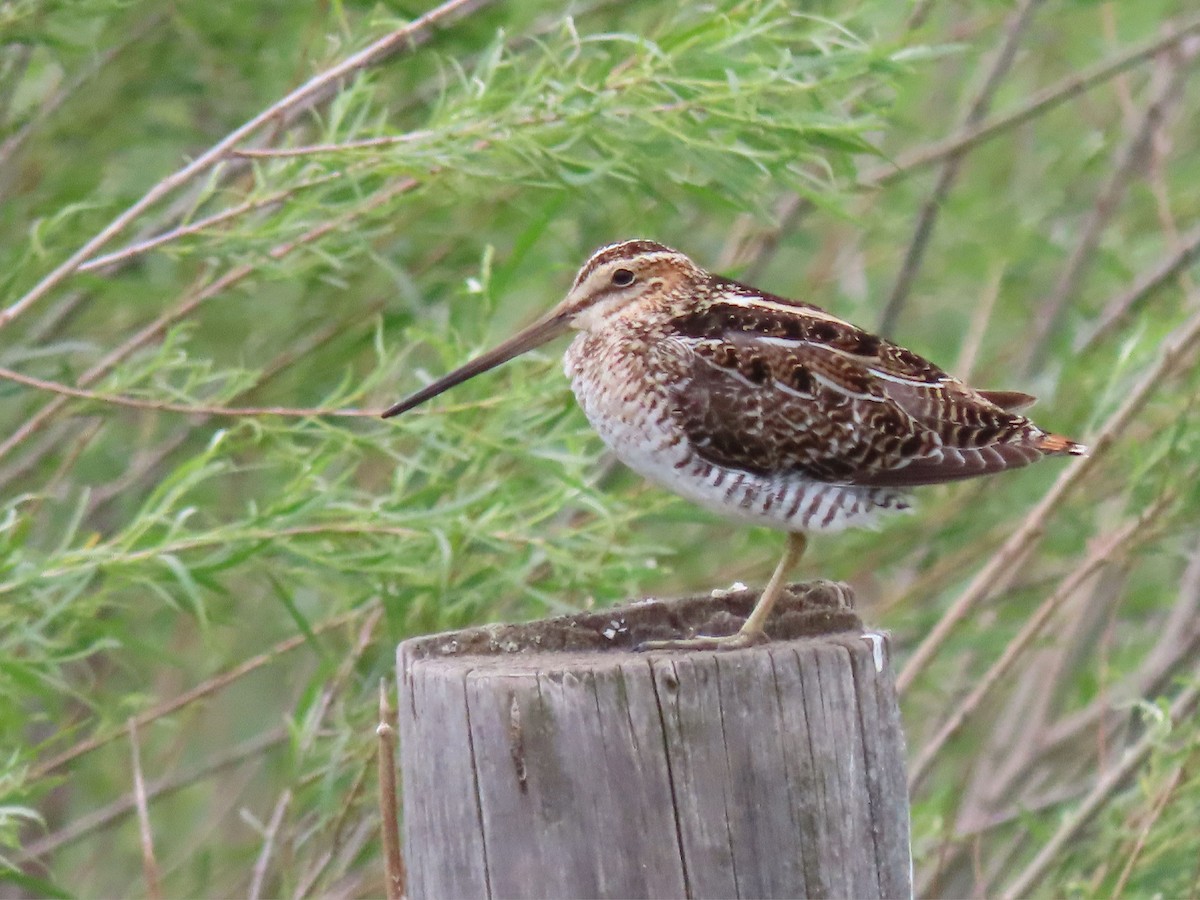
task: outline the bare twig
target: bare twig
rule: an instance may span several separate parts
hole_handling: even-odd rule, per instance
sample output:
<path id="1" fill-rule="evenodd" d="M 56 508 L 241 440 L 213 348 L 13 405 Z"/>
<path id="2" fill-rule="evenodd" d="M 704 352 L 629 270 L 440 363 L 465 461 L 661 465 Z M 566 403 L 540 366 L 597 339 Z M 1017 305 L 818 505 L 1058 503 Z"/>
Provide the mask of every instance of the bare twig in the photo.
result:
<path id="1" fill-rule="evenodd" d="M 1033 889 L 1048 872 L 1058 859 L 1063 848 L 1086 828 L 1111 797 L 1148 758 L 1158 739 L 1153 731 L 1148 731 L 1126 753 L 1120 763 L 1102 776 L 1076 810 L 1063 820 L 1056 831 L 1026 867 L 1018 873 L 1003 894 L 1006 900 L 1030 896 Z M 1177 725 L 1191 715 L 1200 701 L 1200 680 L 1196 680 L 1179 694 L 1171 704 L 1168 715 L 1171 723 Z"/>
<path id="2" fill-rule="evenodd" d="M 905 24 L 906 29 L 914 30 L 922 27 L 932 9 L 933 4 L 933 0 L 916 0 Z"/>
<path id="3" fill-rule="evenodd" d="M 292 197 L 299 191 L 310 187 L 322 185 L 343 177 L 345 173 L 340 171 L 296 184 L 263 197 L 241 203 L 204 218 L 172 229 L 110 253 L 86 261 L 78 267 L 78 271 L 83 272 L 98 270 L 126 262 L 140 255 L 189 235 L 201 232 L 255 211 L 279 204 Z"/>
<path id="4" fill-rule="evenodd" d="M 133 551 L 126 551 L 110 544 L 90 547 L 77 553 L 78 563 L 60 565 L 40 572 L 24 574 L 0 584 L 0 596 L 27 588 L 33 582 L 83 573 L 93 573 L 102 566 L 127 565 L 157 558 L 164 554 L 174 554 L 212 547 L 220 547 L 235 543 L 249 543 L 279 540 L 286 537 L 313 536 L 333 534 L 354 535 L 381 535 L 409 538 L 417 536 L 419 532 L 411 528 L 358 521 L 336 521 L 271 529 L 249 529 L 230 533 L 222 531 L 167 542 L 156 547 Z"/>
<path id="5" fill-rule="evenodd" d="M 1137 113 L 1128 74 L 1123 74 L 1114 80 L 1113 89 L 1122 112 L 1122 116 L 1127 126 L 1133 122 Z M 1108 0 L 1099 6 L 1099 16 L 1104 37 L 1110 47 L 1116 47 L 1119 43 L 1115 6 L 1112 0 Z"/>
<path id="6" fill-rule="evenodd" d="M 142 19 L 128 31 L 118 43 L 97 56 L 80 75 L 61 87 L 43 102 L 35 114 L 28 119 L 16 132 L 0 143 L 0 172 L 7 172 L 7 162 L 35 130 L 77 92 L 126 49 L 143 38 L 167 20 L 167 15 L 161 11 Z M 0 183 L 0 197 L 5 194 Z"/>
<path id="7" fill-rule="evenodd" d="M 159 871 L 154 850 L 153 835 L 150 824 L 147 800 L 147 793 L 142 771 L 136 718 L 132 717 L 127 720 L 127 726 L 130 742 L 133 773 L 133 792 L 139 827 L 139 832 L 142 855 L 143 874 L 145 879 L 147 895 L 152 900 L 161 900 L 162 895 Z"/>
<path id="8" fill-rule="evenodd" d="M 188 315 L 206 301 L 221 294 L 253 273 L 256 267 L 255 263 L 244 263 L 233 267 L 211 283 L 193 288 L 179 303 L 144 327 L 84 372 L 77 381 L 78 388 L 92 384 L 141 347 L 160 336 L 172 323 Z M 378 192 L 362 205 L 343 215 L 315 226 L 296 238 L 276 245 L 267 254 L 269 258 L 277 260 L 335 230 L 344 227 L 358 217 L 417 187 L 417 180 L 405 178 Z M 68 401 L 60 395 L 28 417 L 10 436 L 0 443 L 0 460 L 53 418 Z"/>
<path id="9" fill-rule="evenodd" d="M 1074 246 L 1050 296 L 1040 304 L 1026 358 L 1026 374 L 1037 372 L 1045 363 L 1049 344 L 1094 255 L 1104 229 L 1119 205 L 1131 181 L 1142 168 L 1152 141 L 1166 117 L 1168 108 L 1182 100 L 1182 89 L 1200 46 L 1195 40 L 1180 43 L 1178 57 L 1152 87 L 1144 111 L 1122 144 L 1114 151 L 1111 171 L 1107 180 L 1099 190 Z"/>
<path id="10" fill-rule="evenodd" d="M 1054 641 L 1045 641 L 1027 654 L 1029 664 L 1012 673 L 1018 684 L 1007 700 L 1011 728 L 1005 734 L 993 729 L 989 742 L 993 756 L 989 765 L 976 767 L 982 802 L 973 811 L 976 817 L 1002 805 L 1034 801 L 1048 786 L 1049 774 L 1055 763 L 1055 755 L 1044 750 L 1044 736 L 1063 697 L 1051 687 L 1068 683 L 1072 663 L 1083 663 L 1083 656 L 1095 654 L 1095 646 L 1100 643 L 1099 660 L 1092 661 L 1089 670 L 1103 685 L 1099 693 L 1108 701 L 1111 690 L 1105 682 L 1105 647 L 1096 637 L 1098 622 L 1111 623 L 1121 603 L 1133 554 L 1121 552 L 1109 568 L 1097 570 L 1063 605 Z M 1055 781 L 1072 781 L 1077 774 L 1072 770 L 1103 764 L 1103 748 L 1112 744 L 1112 736 L 1106 731 L 1103 738 L 1076 749 L 1059 769 Z M 1107 517 L 1097 510 L 1098 521 Z M 1139 535 L 1130 540 L 1142 543 Z"/>
<path id="11" fill-rule="evenodd" d="M 1004 275 L 1005 265 L 995 265 L 986 283 L 977 303 L 961 347 L 954 371 L 956 376 L 969 384 L 1000 291 Z"/>
<path id="12" fill-rule="evenodd" d="M 346 655 L 334 676 L 324 689 L 311 711 L 308 724 L 297 743 L 297 752 L 302 755 L 309 750 L 320 731 L 319 726 L 327 714 L 335 697 L 342 688 L 360 659 L 383 615 L 382 605 L 374 605 L 370 613 L 362 624 L 354 646 Z M 290 787 L 284 790 L 277 801 L 264 836 L 263 845 L 253 870 L 248 896 L 254 900 L 260 897 L 274 852 L 276 837 L 283 818 L 292 801 L 293 795 Z"/>
<path id="13" fill-rule="evenodd" d="M 140 480 L 151 475 L 169 456 L 183 445 L 194 429 L 208 420 L 208 416 L 202 416 L 176 430 L 174 434 L 145 449 L 135 451 L 131 456 L 126 470 L 116 477 L 93 488 L 89 500 L 88 515 L 93 514 L 98 508 L 129 489 Z M 376 301 L 346 320 L 330 320 L 322 329 L 310 334 L 278 355 L 255 375 L 254 381 L 232 399 L 239 399 L 247 397 L 297 360 L 302 359 L 333 338 L 344 334 L 361 319 L 372 317 L 382 309 L 383 301 Z"/>
<path id="14" fill-rule="evenodd" d="M 378 411 L 349 408 L 313 408 L 268 406 L 258 407 L 228 407 L 197 404 L 185 404 L 121 396 L 77 388 L 19 373 L 0 366 L 0 378 L 62 396 L 140 410 L 226 417 L 246 417 L 273 416 L 303 418 L 318 417 L 349 417 L 366 418 L 378 416 Z"/>
<path id="15" fill-rule="evenodd" d="M 1173 676 L 1200 651 L 1200 556 L 1200 548 L 1194 548 L 1192 556 L 1181 577 L 1179 593 L 1162 625 L 1156 629 L 1160 637 L 1154 648 L 1145 655 L 1139 669 L 1120 689 L 1111 692 L 1116 698 L 1098 698 L 1082 709 L 1060 719 L 1042 737 L 1041 755 L 1057 753 L 1081 735 L 1104 726 L 1106 721 L 1129 717 L 1124 698 L 1150 698 L 1163 691 Z"/>
<path id="16" fill-rule="evenodd" d="M 776 252 L 784 235 L 792 231 L 813 207 L 812 202 L 806 198 L 793 194 L 782 199 L 776 206 L 775 215 L 777 224 L 772 228 L 756 235 L 751 243 L 741 250 L 740 257 L 749 259 L 744 274 L 745 279 L 751 283 L 757 283 Z"/>
<path id="17" fill-rule="evenodd" d="M 1200 897 L 1200 858 L 1198 858 L 1195 866 L 1192 872 L 1192 884 L 1188 894 L 1188 900 L 1198 900 Z"/>
<path id="18" fill-rule="evenodd" d="M 919 212 L 916 227 L 881 318 L 880 329 L 885 336 L 893 332 L 921 264 L 941 208 L 956 180 L 963 160 L 969 149 L 963 148 L 946 157 L 929 196 Z M 998 86 L 1010 69 L 1020 42 L 1035 12 L 1043 0 L 1021 0 L 1008 22 L 998 49 L 980 88 L 968 107 L 962 123 L 963 128 L 978 124 L 986 115 Z"/>
<path id="19" fill-rule="evenodd" d="M 1179 237 L 1176 247 L 1156 265 L 1139 276 L 1128 289 L 1110 300 L 1101 313 L 1094 329 L 1079 340 L 1075 348 L 1076 353 L 1086 352 L 1109 335 L 1124 318 L 1140 303 L 1178 275 L 1183 274 L 1187 267 L 1200 256 L 1200 223 Z"/>
<path id="20" fill-rule="evenodd" d="M 79 309 L 86 298 L 85 292 L 73 291 L 64 296 L 35 323 L 30 326 L 23 337 L 23 344 L 29 347 L 36 347 L 47 341 L 64 326 Z"/>
<path id="21" fill-rule="evenodd" d="M 1014 801 L 1005 807 L 960 828 L 956 830 L 954 837 L 962 842 L 1002 827 L 1031 814 L 1046 811 L 1078 799 L 1088 791 L 1088 785 L 1083 783 L 1067 782 L 1042 792 L 1035 800 L 1028 802 L 1024 800 Z"/>
<path id="22" fill-rule="evenodd" d="M 112 825 L 135 811 L 135 802 L 132 795 L 127 795 L 99 809 L 72 819 L 66 827 L 27 844 L 16 858 L 17 863 L 25 863 L 47 856 L 64 847 L 70 845 L 94 832 Z M 148 785 L 146 792 L 148 800 L 159 799 L 209 778 L 243 762 L 288 739 L 289 734 L 285 728 L 279 727 L 257 736 L 210 761 L 196 770 L 164 778 Z M 118 735 L 126 732 L 121 728 Z"/>
<path id="23" fill-rule="evenodd" d="M 1151 157 L 1149 167 L 1149 182 L 1156 201 L 1156 209 L 1165 234 L 1169 237 L 1169 247 L 1177 251 L 1181 245 L 1181 238 L 1171 201 L 1166 172 L 1170 147 L 1169 132 L 1173 123 L 1163 122 L 1151 142 Z M 1184 270 L 1179 273 L 1179 283 L 1194 301 L 1196 296 L 1196 285 L 1188 272 Z M 1169 116 L 1178 117 L 1184 108 L 1179 104 L 1174 104 L 1169 111 Z M 1191 42 L 1196 42 L 1199 38 L 1192 38 Z"/>
<path id="24" fill-rule="evenodd" d="M 279 642 L 269 649 L 165 702 L 144 711 L 131 719 L 138 726 L 144 726 L 179 710 L 203 698 L 219 692 L 252 672 L 274 661 L 282 655 L 307 643 L 308 635 L 299 634 Z M 125 729 L 118 728 L 88 738 L 33 767 L 30 773 L 30 781 L 38 780 L 79 758 L 104 746 L 125 733 Z M 313 634 L 320 634 L 341 626 L 358 618 L 377 604 L 368 604 L 322 622 L 310 628 Z"/>
<path id="25" fill-rule="evenodd" d="M 349 76 L 385 60 L 404 49 L 413 47 L 427 39 L 435 27 L 445 26 L 486 6 L 494 0 L 448 0 L 407 25 L 396 29 L 365 48 L 315 76 L 230 133 L 187 165 L 157 183 L 137 201 L 114 219 L 21 297 L 0 313 L 0 330 L 9 324 L 57 286 L 158 200 L 225 159 L 236 145 L 263 126 L 287 114 L 317 104 Z"/>
<path id="26" fill-rule="evenodd" d="M 1143 539 L 1147 537 L 1147 527 L 1163 513 L 1174 499 L 1173 495 L 1164 495 L 1144 510 L 1140 515 L 1112 533 L 1092 550 L 1082 564 L 1075 568 L 1056 590 L 1050 594 L 1027 620 L 1021 630 L 1008 644 L 999 658 L 976 683 L 974 687 L 917 756 L 910 769 L 910 793 L 918 790 L 931 768 L 934 760 L 948 741 L 978 709 L 984 700 L 1036 637 L 1053 614 L 1096 572 L 1122 551 L 1128 551 L 1128 545 L 1134 538 Z"/>
<path id="27" fill-rule="evenodd" d="M 1155 800 L 1144 820 L 1124 866 L 1110 895 L 1111 900 L 1117 900 L 1125 896 L 1125 887 L 1152 829 L 1179 785 L 1187 768 L 1187 762 L 1178 766 Z"/>
<path id="28" fill-rule="evenodd" d="M 1014 129 L 1136 66 L 1192 35 L 1200 33 L 1200 15 L 1168 22 L 1157 37 L 1136 45 L 1083 71 L 1067 77 L 1034 93 L 1028 100 L 1013 110 L 995 115 L 936 141 L 897 154 L 888 162 L 867 170 L 859 176 L 856 187 L 861 190 L 882 188 L 926 167 L 943 161 Z M 742 252 L 742 256 L 753 254 L 754 259 L 743 275 L 752 282 L 758 278 L 777 250 L 780 241 L 812 207 L 811 201 L 796 195 L 790 195 L 778 206 L 776 226 L 755 237 L 756 249 Z"/>
<path id="29" fill-rule="evenodd" d="M 343 152 L 401 145 L 430 138 L 437 133 L 429 130 L 417 130 L 397 135 L 386 135 L 337 143 L 330 143 L 279 148 L 241 149 L 232 151 L 233 155 L 245 158 L 287 158 Z"/>
<path id="30" fill-rule="evenodd" d="M 928 664 L 954 628 L 976 605 L 992 594 L 998 584 L 1014 571 L 1018 563 L 1040 539 L 1046 528 L 1046 522 L 1062 503 L 1068 492 L 1078 485 L 1108 452 L 1126 426 L 1164 381 L 1190 353 L 1200 337 L 1200 311 L 1179 325 L 1164 342 L 1157 360 L 1129 392 L 1121 406 L 1105 421 L 1091 441 L 1088 455 L 1076 458 L 1062 473 L 1051 488 L 1028 514 L 1018 529 L 980 571 L 917 647 L 897 678 L 897 690 L 904 692 Z"/>
<path id="31" fill-rule="evenodd" d="M 1133 47 L 1125 52 L 1036 92 L 1022 105 L 1011 111 L 994 116 L 937 141 L 896 155 L 892 161 L 861 175 L 859 182 L 862 187 L 881 187 L 924 167 L 938 162 L 1013 129 L 1171 47 L 1190 35 L 1200 33 L 1200 14 L 1168 23 L 1158 37 Z"/>
<path id="32" fill-rule="evenodd" d="M 357 800 L 361 795 L 371 766 L 369 758 L 360 768 L 351 789 L 342 795 L 343 806 L 333 825 L 327 849 L 312 861 L 305 873 L 298 878 L 292 893 L 293 900 L 301 900 L 315 895 L 314 886 L 317 881 L 333 861 L 335 854 L 342 845 L 345 825 L 352 818 L 361 825 L 364 819 L 358 815 Z"/>
<path id="33" fill-rule="evenodd" d="M 262 895 L 262 890 L 273 852 L 276 838 L 293 796 L 291 789 L 287 787 L 278 799 L 264 831 L 262 848 L 253 868 L 251 882 L 247 894 L 250 900 L 258 900 Z"/>
<path id="34" fill-rule="evenodd" d="M 381 679 L 379 691 L 378 758 L 378 779 L 381 837 L 384 850 L 387 896 L 389 900 L 402 900 L 406 895 L 407 876 L 401 846 L 397 797 L 395 746 L 395 730 L 392 724 L 394 714 L 389 705 L 386 680 Z"/>
<path id="35" fill-rule="evenodd" d="M 8 47 L 10 52 L 6 61 L 8 71 L 2 73 L 5 77 L 0 83 L 0 127 L 7 126 L 13 99 L 31 62 L 34 46 L 28 42 Z"/>
<path id="36" fill-rule="evenodd" d="M 337 896 L 349 897 L 362 896 L 373 896 L 379 893 L 378 879 L 361 867 L 357 866 L 356 862 L 362 860 L 367 852 L 377 852 L 374 843 L 377 839 L 377 830 L 368 817 L 362 817 L 355 822 L 354 826 L 331 862 L 331 867 L 337 874 Z"/>

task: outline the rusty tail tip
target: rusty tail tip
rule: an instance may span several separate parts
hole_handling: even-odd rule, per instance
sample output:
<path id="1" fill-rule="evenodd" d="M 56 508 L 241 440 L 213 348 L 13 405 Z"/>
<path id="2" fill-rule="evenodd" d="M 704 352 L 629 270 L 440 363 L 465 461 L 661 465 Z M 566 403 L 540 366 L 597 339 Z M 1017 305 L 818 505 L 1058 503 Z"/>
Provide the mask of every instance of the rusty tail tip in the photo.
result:
<path id="1" fill-rule="evenodd" d="M 1056 434 L 1048 434 L 1043 437 L 1038 445 L 1038 449 L 1047 454 L 1063 454 L 1075 456 L 1086 455 L 1087 449 L 1086 445 Z"/>

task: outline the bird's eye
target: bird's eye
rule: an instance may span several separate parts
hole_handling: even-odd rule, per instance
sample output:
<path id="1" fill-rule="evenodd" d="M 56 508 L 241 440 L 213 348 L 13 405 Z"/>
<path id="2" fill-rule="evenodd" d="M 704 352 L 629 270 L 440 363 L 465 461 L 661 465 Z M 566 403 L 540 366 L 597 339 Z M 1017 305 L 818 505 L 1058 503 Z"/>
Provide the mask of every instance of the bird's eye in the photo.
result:
<path id="1" fill-rule="evenodd" d="M 611 277 L 611 281 L 614 286 L 621 287 L 625 287 L 631 285 L 635 279 L 635 274 L 630 270 L 622 268 L 614 271 Z"/>

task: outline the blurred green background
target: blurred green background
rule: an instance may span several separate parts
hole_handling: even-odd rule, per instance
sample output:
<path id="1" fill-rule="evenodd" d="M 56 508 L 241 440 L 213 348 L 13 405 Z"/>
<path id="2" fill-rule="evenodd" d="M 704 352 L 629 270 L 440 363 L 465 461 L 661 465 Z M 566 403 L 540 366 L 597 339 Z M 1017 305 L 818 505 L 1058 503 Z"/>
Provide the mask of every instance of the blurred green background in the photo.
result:
<path id="1" fill-rule="evenodd" d="M 146 893 L 134 806 L 129 718 L 135 716 L 156 858 L 166 896 L 365 896 L 383 893 L 374 766 L 377 685 L 392 676 L 394 643 L 416 633 L 767 580 L 783 537 L 721 522 L 614 465 L 574 404 L 553 345 L 390 423 L 369 415 L 517 328 L 559 299 L 595 246 L 628 236 L 660 239 L 712 268 L 886 332 L 978 386 L 1036 393 L 1038 424 L 1093 444 L 1093 456 L 918 493 L 918 511 L 873 531 L 815 538 L 800 575 L 849 580 L 868 623 L 891 631 L 912 762 L 916 884 L 920 896 L 1198 896 L 1200 798 L 1200 578 L 1194 352 L 1200 321 L 1195 259 L 1200 250 L 1200 18 L 1186 0 L 962 2 L 452 3 L 437 23 L 306 97 L 288 93 L 430 9 L 420 3 L 18 0 L 0 5 L 0 376 L 0 890 L 7 895 L 123 896 Z M 274 106 L 261 125 L 223 149 L 225 135 Z"/>

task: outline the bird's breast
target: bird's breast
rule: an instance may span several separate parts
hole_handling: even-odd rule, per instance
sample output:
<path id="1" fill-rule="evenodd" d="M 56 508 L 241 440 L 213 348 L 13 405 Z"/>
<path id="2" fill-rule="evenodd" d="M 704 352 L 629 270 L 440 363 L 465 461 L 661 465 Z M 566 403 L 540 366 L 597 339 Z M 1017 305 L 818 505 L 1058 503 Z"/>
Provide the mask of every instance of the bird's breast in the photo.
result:
<path id="1" fill-rule="evenodd" d="M 668 461 L 659 457 L 677 448 L 684 440 L 671 409 L 671 383 L 683 377 L 683 373 L 670 370 L 648 338 L 635 333 L 616 335 L 584 332 L 577 336 L 568 349 L 564 359 L 564 368 L 571 381 L 573 392 L 591 424 L 622 460 L 641 472 L 640 458 L 650 455 L 655 457 L 657 467 Z"/>
<path id="2" fill-rule="evenodd" d="M 707 460 L 686 432 L 674 399 L 689 388 L 689 354 L 667 338 L 657 342 L 644 335 L 600 335 L 584 333 L 575 338 L 564 357 L 564 366 L 576 397 L 591 425 L 622 462 L 644 477 L 723 516 L 748 523 L 789 530 L 835 530 L 851 525 L 869 524 L 878 508 L 902 509 L 906 506 L 902 496 L 892 491 L 862 489 L 813 481 L 795 472 L 748 472 Z"/>

